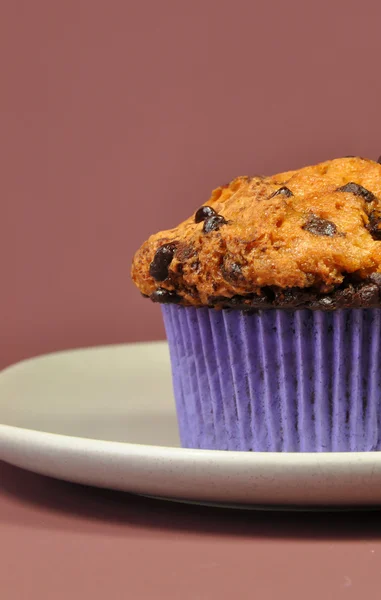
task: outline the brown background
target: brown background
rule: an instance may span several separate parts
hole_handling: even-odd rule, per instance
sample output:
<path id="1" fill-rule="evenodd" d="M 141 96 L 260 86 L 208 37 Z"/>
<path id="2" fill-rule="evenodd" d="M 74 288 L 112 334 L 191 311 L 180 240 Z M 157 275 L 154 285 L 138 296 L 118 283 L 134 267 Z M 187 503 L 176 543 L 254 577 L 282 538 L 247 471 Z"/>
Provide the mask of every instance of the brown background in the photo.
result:
<path id="1" fill-rule="evenodd" d="M 355 154 L 377 158 L 381 153 L 380 0 L 321 0 L 317 2 L 302 0 L 3 0 L 0 4 L 0 163 L 0 367 L 30 355 L 66 347 L 162 337 L 163 333 L 159 309 L 141 298 L 129 281 L 129 265 L 135 248 L 153 231 L 173 225 L 198 207 L 213 187 L 239 174 L 269 173 L 340 155 Z M 179 506 L 83 488 L 26 473 L 0 462 L 0 595 L 3 600 L 112 598 L 208 600 L 235 598 L 244 600 L 257 596 L 264 600 L 377 597 L 380 582 L 381 518 L 377 513 L 349 515 L 280 515 Z"/>
<path id="2" fill-rule="evenodd" d="M 267 513 L 252 511 L 239 511 L 180 505 L 85 488 L 40 477 L 0 463 L 0 580 L 2 600 L 362 600 L 378 600 L 380 596 L 381 546 L 381 513 L 370 512 L 350 514 Z"/>
<path id="3" fill-rule="evenodd" d="M 151 232 L 175 225 L 206 200 L 211 189 L 238 174 L 270 173 L 341 155 L 356 154 L 377 158 L 381 151 L 380 120 L 381 111 L 380 34 L 381 3 L 377 0 L 263 1 L 245 0 L 64 0 L 4 0 L 0 6 L 1 113 L 0 242 L 0 308 L 1 322 L 0 367 L 28 355 L 67 347 L 162 337 L 160 309 L 141 299 L 128 279 L 132 253 Z"/>

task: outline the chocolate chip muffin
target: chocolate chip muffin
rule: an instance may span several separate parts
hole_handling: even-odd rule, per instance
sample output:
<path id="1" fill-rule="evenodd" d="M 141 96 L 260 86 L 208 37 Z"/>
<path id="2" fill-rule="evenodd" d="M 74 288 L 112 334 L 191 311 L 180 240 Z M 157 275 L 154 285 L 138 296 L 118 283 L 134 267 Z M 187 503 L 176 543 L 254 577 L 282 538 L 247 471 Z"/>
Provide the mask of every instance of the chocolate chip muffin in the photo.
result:
<path id="1" fill-rule="evenodd" d="M 346 157 L 268 177 L 239 177 L 212 192 L 210 199 L 178 227 L 151 236 L 135 255 L 132 268 L 132 277 L 142 294 L 161 304 L 170 346 L 175 394 L 182 442 L 185 446 L 229 450 L 278 451 L 359 451 L 380 449 L 381 385 L 379 351 L 381 294 L 381 163 L 358 157 Z"/>

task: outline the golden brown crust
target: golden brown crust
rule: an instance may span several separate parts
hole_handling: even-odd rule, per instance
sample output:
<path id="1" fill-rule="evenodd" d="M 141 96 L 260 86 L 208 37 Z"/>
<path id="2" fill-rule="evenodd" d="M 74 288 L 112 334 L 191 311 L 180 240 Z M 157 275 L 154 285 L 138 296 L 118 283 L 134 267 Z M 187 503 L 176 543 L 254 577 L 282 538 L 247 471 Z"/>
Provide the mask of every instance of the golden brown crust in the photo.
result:
<path id="1" fill-rule="evenodd" d="M 142 293 L 157 301 L 177 301 L 184 305 L 205 306 L 224 304 L 221 299 L 251 295 L 262 297 L 264 290 L 308 289 L 317 294 L 331 294 L 350 276 L 355 280 L 366 280 L 370 275 L 381 271 L 381 248 L 379 226 L 381 219 L 381 164 L 354 156 L 330 161 L 269 177 L 238 177 L 227 186 L 217 188 L 206 203 L 214 211 L 199 216 L 196 224 L 194 214 L 176 228 L 153 235 L 143 244 L 134 257 L 132 268 L 132 278 Z"/>

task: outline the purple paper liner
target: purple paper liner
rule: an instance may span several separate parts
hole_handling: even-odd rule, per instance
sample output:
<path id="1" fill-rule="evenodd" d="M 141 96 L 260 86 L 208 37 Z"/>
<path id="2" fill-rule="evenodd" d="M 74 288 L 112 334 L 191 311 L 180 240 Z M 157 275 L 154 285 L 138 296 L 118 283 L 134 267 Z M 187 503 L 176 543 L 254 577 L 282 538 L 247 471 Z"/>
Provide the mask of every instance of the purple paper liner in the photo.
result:
<path id="1" fill-rule="evenodd" d="M 240 311 L 221 311 L 205 308 L 185 308 L 166 304 L 162 308 L 170 350 L 174 390 L 182 447 L 227 450 L 289 452 L 372 451 L 381 449 L 381 367 L 380 341 L 381 309 L 348 309 L 329 312 L 302 310 L 270 310 L 248 315 Z"/>

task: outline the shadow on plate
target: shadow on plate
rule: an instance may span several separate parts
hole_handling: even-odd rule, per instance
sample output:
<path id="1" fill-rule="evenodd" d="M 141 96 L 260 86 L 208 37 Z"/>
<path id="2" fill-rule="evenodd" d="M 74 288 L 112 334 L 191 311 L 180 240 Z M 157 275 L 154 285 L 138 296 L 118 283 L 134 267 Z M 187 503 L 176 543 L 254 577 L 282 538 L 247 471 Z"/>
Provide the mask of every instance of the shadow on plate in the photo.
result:
<path id="1" fill-rule="evenodd" d="M 69 483 L 34 474 L 0 462 L 0 508 L 5 500 L 7 509 L 0 512 L 0 520 L 26 525 L 61 529 L 109 531 L 111 527 L 120 535 L 125 535 L 127 529 L 136 528 L 159 530 L 169 535 L 184 532 L 194 535 L 215 535 L 251 538 L 294 538 L 323 540 L 338 539 L 381 539 L 381 510 L 365 510 L 361 512 L 286 512 L 250 510 L 236 510 L 163 501 Z"/>

